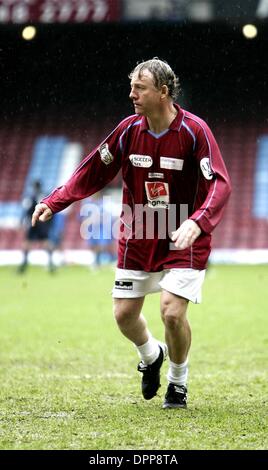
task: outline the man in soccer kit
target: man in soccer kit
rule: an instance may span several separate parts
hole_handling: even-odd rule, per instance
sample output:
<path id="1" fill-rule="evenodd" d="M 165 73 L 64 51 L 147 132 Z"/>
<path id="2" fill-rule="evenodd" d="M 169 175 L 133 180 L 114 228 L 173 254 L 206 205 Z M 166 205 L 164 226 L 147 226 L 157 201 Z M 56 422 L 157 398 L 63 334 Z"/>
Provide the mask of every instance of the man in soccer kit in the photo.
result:
<path id="1" fill-rule="evenodd" d="M 134 104 L 135 114 L 124 119 L 101 144 L 85 158 L 66 184 L 56 189 L 37 205 L 31 223 L 49 220 L 53 214 L 62 210 L 73 202 L 89 196 L 100 190 L 112 180 L 121 168 L 123 181 L 123 194 L 118 247 L 118 260 L 113 291 L 115 319 L 121 332 L 136 346 L 140 359 L 138 369 L 142 374 L 142 394 L 147 401 L 155 396 L 160 386 L 160 369 L 165 358 L 169 355 L 168 382 L 163 408 L 186 408 L 187 399 L 188 354 L 191 342 L 191 330 L 187 318 L 188 302 L 201 303 L 201 290 L 211 246 L 211 233 L 222 217 L 224 208 L 230 194 L 230 181 L 219 149 L 211 130 L 202 119 L 184 110 L 175 102 L 179 89 L 178 79 L 169 65 L 157 57 L 136 66 L 130 75 L 131 83 L 130 97 Z M 143 301 L 147 294 L 161 291 L 160 308 L 165 330 L 165 343 L 158 342 L 150 332 L 142 312 Z"/>
<path id="2" fill-rule="evenodd" d="M 39 222 L 33 227 L 31 223 L 32 214 L 35 207 L 38 202 L 43 196 L 42 186 L 41 181 L 35 179 L 32 183 L 32 188 L 28 195 L 23 199 L 22 204 L 23 211 L 22 220 L 22 225 L 25 230 L 23 244 L 23 258 L 21 263 L 18 268 L 17 273 L 24 274 L 28 267 L 28 263 L 29 253 L 37 243 L 46 250 L 47 254 L 49 272 L 54 272 L 55 268 L 53 261 L 53 255 L 54 245 L 50 239 L 51 222 L 44 224 Z"/>

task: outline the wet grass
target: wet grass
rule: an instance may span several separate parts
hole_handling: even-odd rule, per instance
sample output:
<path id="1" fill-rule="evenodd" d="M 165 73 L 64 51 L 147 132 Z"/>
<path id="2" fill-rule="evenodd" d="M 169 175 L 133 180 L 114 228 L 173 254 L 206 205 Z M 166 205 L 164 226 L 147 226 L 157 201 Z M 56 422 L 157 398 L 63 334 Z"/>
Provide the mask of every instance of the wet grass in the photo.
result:
<path id="1" fill-rule="evenodd" d="M 110 291 L 113 283 L 113 269 L 105 268 L 93 273 L 82 267 L 65 267 L 52 276 L 41 268 L 32 268 L 23 276 L 16 275 L 13 268 L 0 268 L 0 346 L 1 356 L 0 381 L 0 449 L 100 449 L 143 449 L 267 449 L 267 381 L 268 331 L 267 304 L 268 266 L 237 267 L 213 266 L 209 270 L 204 288 L 203 303 L 199 306 L 191 305 L 189 315 L 193 333 L 193 339 L 190 362 L 188 410 L 163 410 L 161 406 L 165 392 L 167 364 L 162 367 L 162 386 L 158 396 L 148 402 L 143 400 L 140 394 L 140 374 L 136 371 L 137 357 L 132 345 L 119 333 L 112 316 Z M 159 316 L 159 295 L 147 297 L 144 312 L 154 335 L 163 340 L 163 329 Z"/>

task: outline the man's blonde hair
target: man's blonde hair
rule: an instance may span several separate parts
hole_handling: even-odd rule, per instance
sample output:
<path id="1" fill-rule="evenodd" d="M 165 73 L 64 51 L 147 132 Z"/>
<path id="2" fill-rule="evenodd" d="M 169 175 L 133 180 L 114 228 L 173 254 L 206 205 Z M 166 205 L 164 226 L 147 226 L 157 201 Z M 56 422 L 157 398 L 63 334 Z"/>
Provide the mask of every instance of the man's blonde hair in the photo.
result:
<path id="1" fill-rule="evenodd" d="M 163 85 L 166 85 L 168 89 L 170 97 L 175 101 L 179 94 L 180 90 L 179 78 L 175 74 L 167 62 L 159 59 L 158 57 L 154 57 L 153 59 L 139 63 L 132 71 L 129 75 L 129 78 L 132 79 L 133 75 L 138 74 L 139 79 L 145 70 L 147 70 L 152 74 L 154 82 L 155 87 L 160 90 Z"/>

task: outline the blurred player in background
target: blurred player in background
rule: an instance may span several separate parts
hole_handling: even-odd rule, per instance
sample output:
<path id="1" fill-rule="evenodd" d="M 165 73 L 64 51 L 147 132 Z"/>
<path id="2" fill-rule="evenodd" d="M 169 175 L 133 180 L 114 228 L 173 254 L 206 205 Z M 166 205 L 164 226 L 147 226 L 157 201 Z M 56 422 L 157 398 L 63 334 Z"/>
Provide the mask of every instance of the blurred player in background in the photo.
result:
<path id="1" fill-rule="evenodd" d="M 50 272 L 53 272 L 55 268 L 52 258 L 54 246 L 53 241 L 49 239 L 49 233 L 52 226 L 52 220 L 45 224 L 38 221 L 34 227 L 31 224 L 31 219 L 33 211 L 37 203 L 43 198 L 44 194 L 42 190 L 41 182 L 39 180 L 35 180 L 32 184 L 32 190 L 30 194 L 23 199 L 22 206 L 23 206 L 22 225 L 25 231 L 23 246 L 23 257 L 22 262 L 18 268 L 18 273 L 24 273 L 28 266 L 28 257 L 29 253 L 37 244 L 47 252 L 48 260 L 48 267 Z"/>
<path id="2" fill-rule="evenodd" d="M 191 330 L 187 318 L 188 301 L 195 303 L 201 302 L 201 290 L 211 246 L 211 233 L 222 217 L 224 208 L 230 194 L 230 181 L 216 141 L 210 129 L 202 119 L 182 109 L 175 101 L 179 91 L 178 79 L 169 65 L 157 58 L 136 65 L 130 75 L 131 83 L 130 98 L 134 103 L 135 114 L 124 119 L 101 144 L 86 157 L 66 184 L 56 189 L 35 208 L 32 223 L 49 220 L 53 214 L 63 209 L 73 202 L 94 194 L 110 182 L 121 168 L 123 180 L 123 208 L 121 216 L 121 234 L 118 246 L 118 264 L 113 292 L 115 318 L 121 331 L 136 347 L 141 360 L 137 368 L 142 374 L 142 394 L 147 401 L 155 396 L 160 386 L 160 369 L 165 358 L 169 354 L 168 385 L 163 408 L 185 408 L 187 401 L 188 356 L 191 342 Z M 165 345 L 153 337 L 141 312 L 146 294 L 161 291 L 160 308 L 165 330 Z M 160 226 L 151 226 L 157 217 L 162 219 Z M 188 208 L 188 215 L 182 218 L 181 207 Z M 168 218 L 173 228 L 164 224 Z"/>

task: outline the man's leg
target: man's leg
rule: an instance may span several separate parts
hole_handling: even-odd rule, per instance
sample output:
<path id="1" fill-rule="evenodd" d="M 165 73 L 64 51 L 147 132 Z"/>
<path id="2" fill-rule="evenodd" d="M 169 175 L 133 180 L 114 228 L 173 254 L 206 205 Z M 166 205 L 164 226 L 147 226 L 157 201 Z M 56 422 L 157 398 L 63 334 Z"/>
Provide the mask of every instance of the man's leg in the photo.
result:
<path id="1" fill-rule="evenodd" d="M 42 244 L 44 249 L 46 250 L 48 259 L 48 269 L 50 273 L 53 273 L 55 270 L 55 266 L 53 262 L 53 257 L 54 247 L 53 243 L 49 240 L 45 240 Z"/>
<path id="2" fill-rule="evenodd" d="M 149 333 L 147 329 L 146 321 L 141 312 L 142 307 L 144 302 L 144 296 L 139 298 L 131 298 L 127 299 L 117 298 L 114 299 L 114 313 L 115 319 L 119 328 L 124 335 L 137 346 L 142 345 L 148 341 L 149 337 Z"/>
<path id="3" fill-rule="evenodd" d="M 153 338 L 148 329 L 146 321 L 141 312 L 144 301 L 144 297 L 137 298 L 132 298 L 124 299 L 114 298 L 114 316 L 121 331 L 130 341 L 134 343 L 136 347 L 141 360 L 138 366 L 138 370 L 143 373 L 142 386 L 142 392 L 145 399 L 150 399 L 155 396 L 160 385 L 160 369 L 165 358 L 166 354 L 166 346 L 162 345 L 160 346 L 157 340 Z"/>
<path id="4" fill-rule="evenodd" d="M 28 266 L 28 255 L 30 248 L 30 242 L 26 239 L 23 243 L 22 249 L 23 253 L 23 258 L 21 263 L 18 268 L 17 272 L 21 274 L 25 272 Z"/>
<path id="5" fill-rule="evenodd" d="M 188 300 L 184 298 L 163 290 L 161 296 L 161 313 L 165 328 L 165 336 L 169 351 L 170 360 L 175 363 L 183 363 L 187 358 L 191 343 L 191 331 L 189 323 L 186 316 L 188 304 Z"/>
<path id="6" fill-rule="evenodd" d="M 191 329 L 186 314 L 187 314 L 188 300 L 182 297 L 173 294 L 167 291 L 163 290 L 161 296 L 161 313 L 163 322 L 165 326 L 165 337 L 168 348 L 170 360 L 170 364 L 167 377 L 169 385 L 164 406 L 166 408 L 179 408 L 186 407 L 187 391 L 188 361 L 188 354 L 191 343 Z"/>

